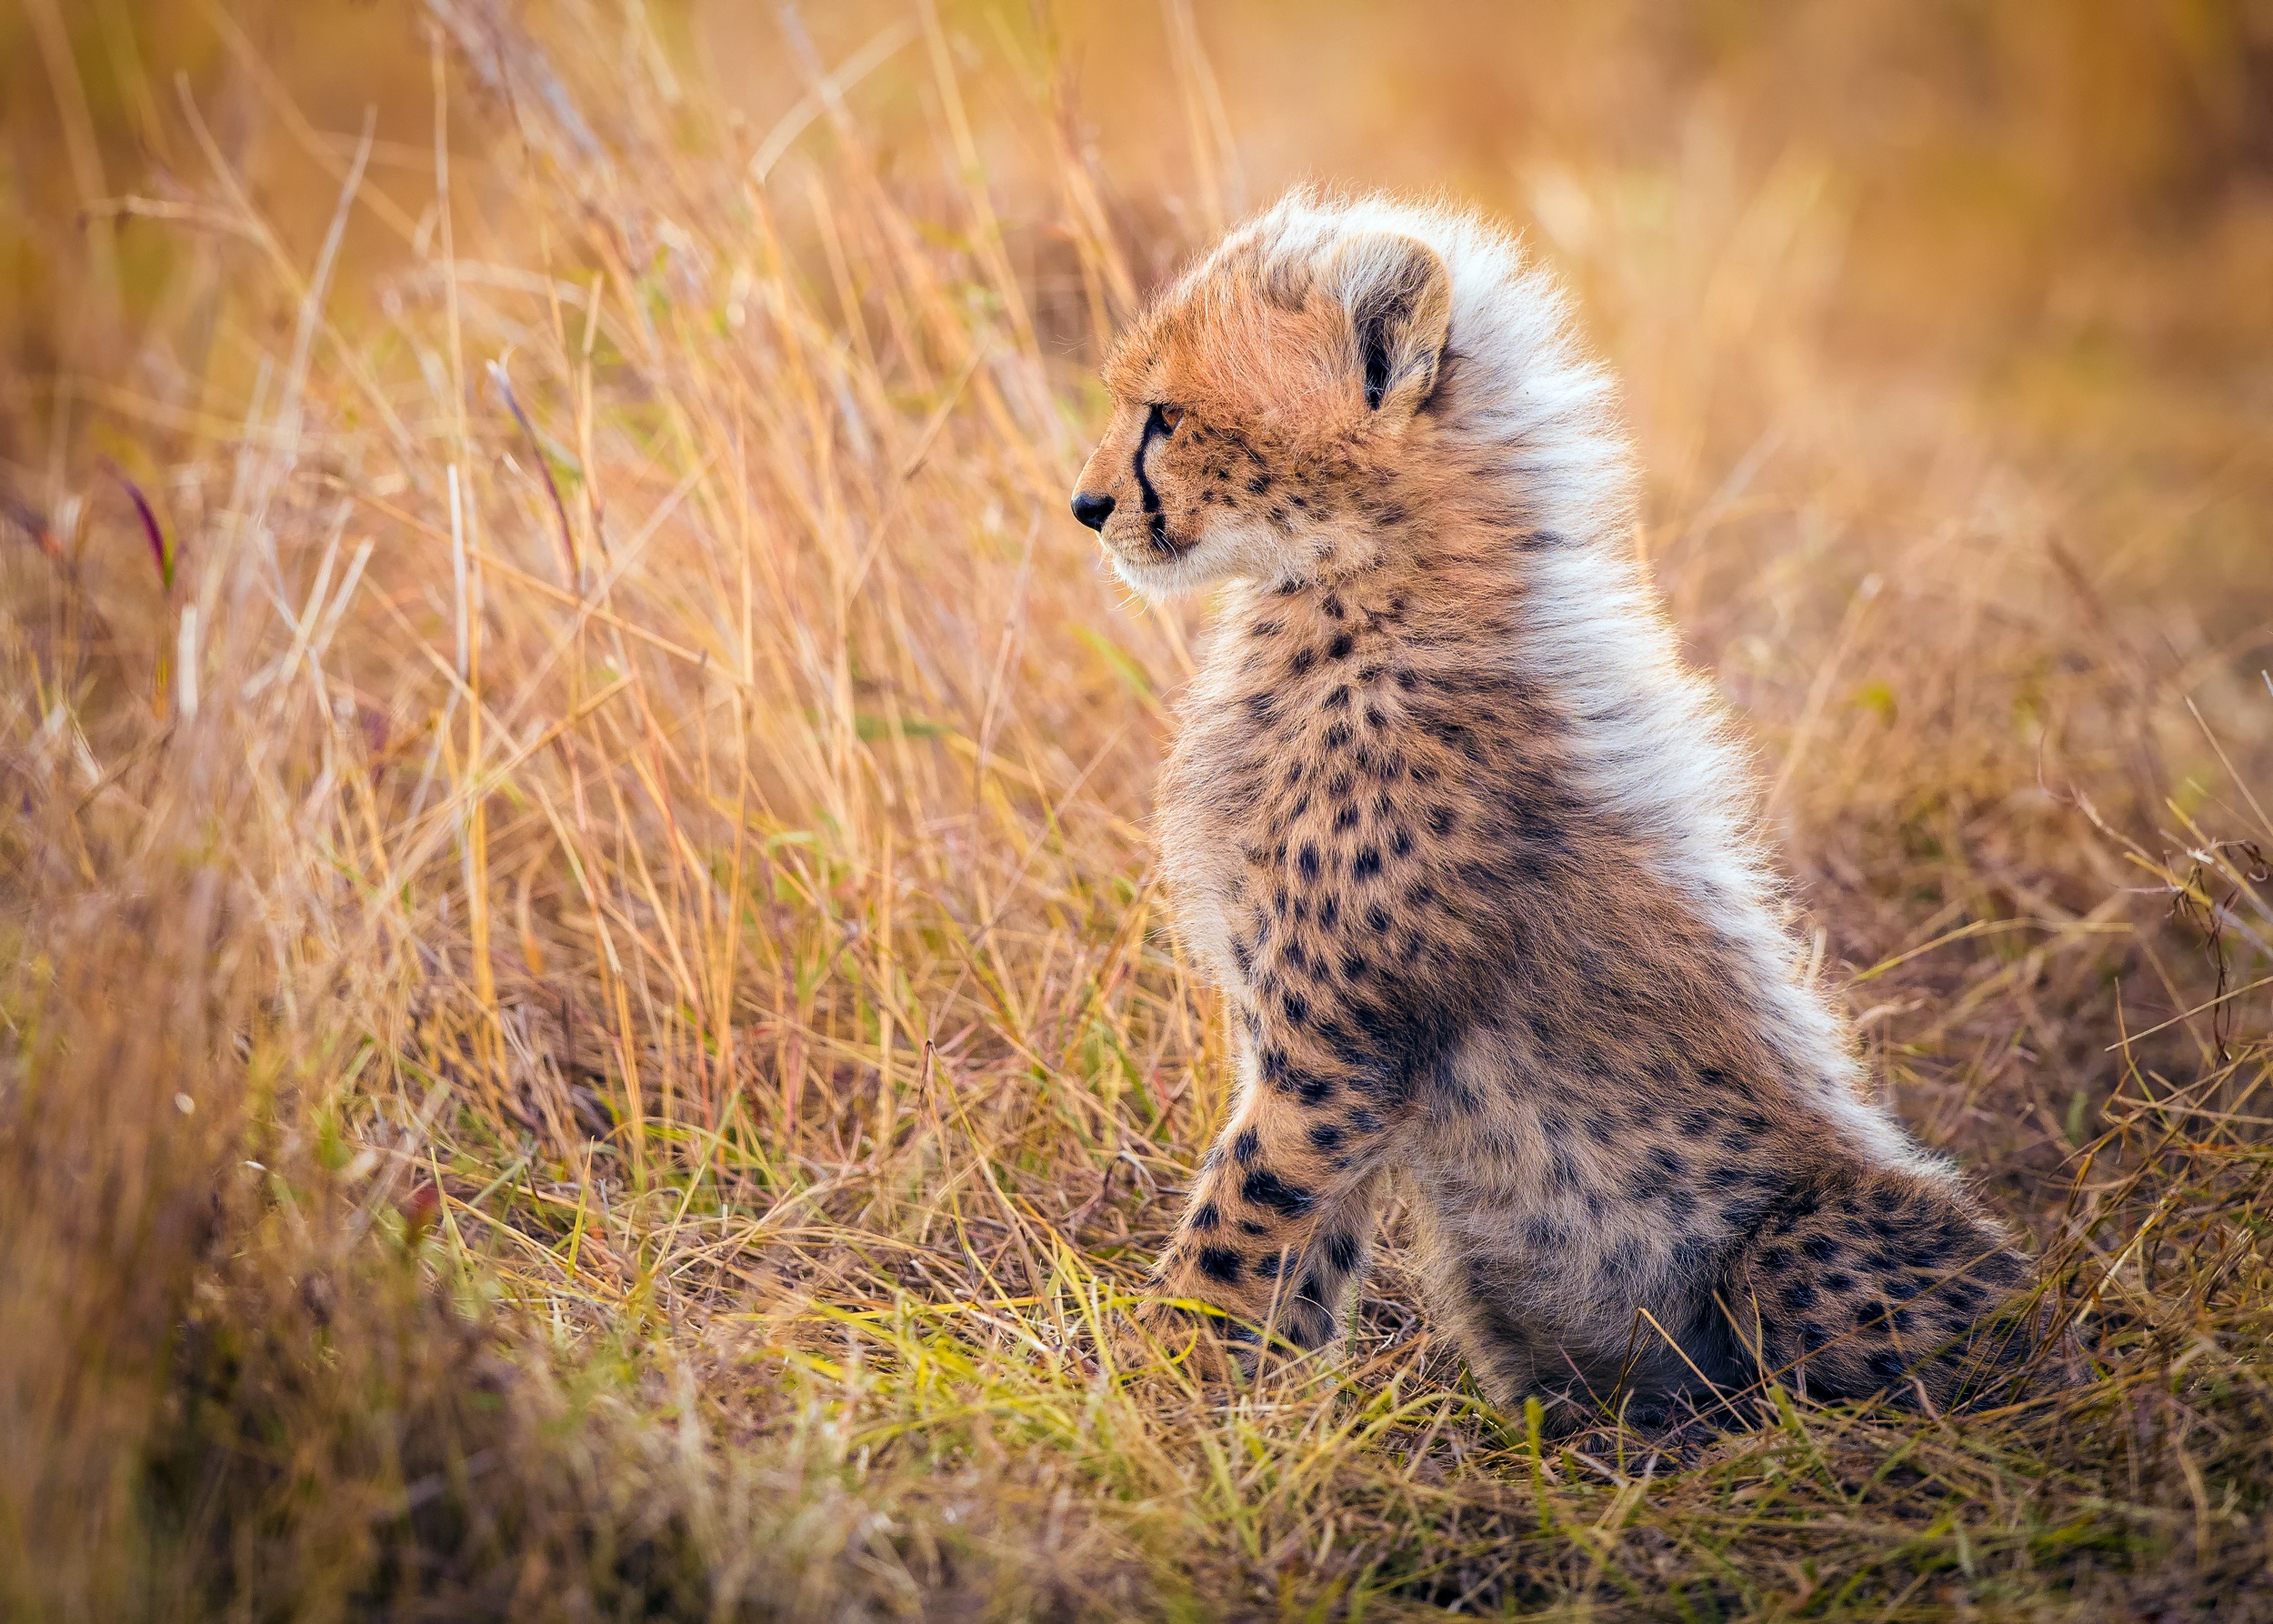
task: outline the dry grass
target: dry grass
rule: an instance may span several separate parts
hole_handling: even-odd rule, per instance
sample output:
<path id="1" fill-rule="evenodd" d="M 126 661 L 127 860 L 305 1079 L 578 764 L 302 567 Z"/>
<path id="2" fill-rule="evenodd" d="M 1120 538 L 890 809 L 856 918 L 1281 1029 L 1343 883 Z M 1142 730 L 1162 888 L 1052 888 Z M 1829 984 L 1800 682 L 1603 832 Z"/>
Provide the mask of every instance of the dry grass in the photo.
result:
<path id="1" fill-rule="evenodd" d="M 2222 5 L 2081 5 L 2050 25 L 1951 5 L 1782 14 L 1444 14 L 1433 34 L 1356 11 L 1314 39 L 1272 11 L 1036 16 L 921 7 L 746 25 L 721 8 L 357 11 L 295 35 L 117 1 L 12 0 L 1 238 L 14 290 L 0 456 L 0 1609 L 11 1617 L 1407 1616 L 1439 1608 L 1607 1618 L 2273 1617 L 2273 706 L 2267 439 L 2266 36 Z M 1144 839 L 1150 772 L 1200 618 L 1124 604 L 1061 509 L 1093 413 L 1095 346 L 1164 266 L 1267 187 L 1303 171 L 1449 186 L 1530 224 L 1624 373 L 1653 486 L 1642 545 L 1692 639 L 1754 726 L 1817 948 L 1908 1121 L 1985 1180 L 2091 1328 L 2096 1381 L 1962 1419 L 1737 1395 L 1743 1426 L 1677 1447 L 1611 1429 L 1557 1450 L 1476 1402 L 1390 1248 L 1340 1358 L 1226 1397 L 1096 1369 L 1086 1333 L 1149 1262 L 1226 1091 L 1221 1023 L 1167 937 Z"/>

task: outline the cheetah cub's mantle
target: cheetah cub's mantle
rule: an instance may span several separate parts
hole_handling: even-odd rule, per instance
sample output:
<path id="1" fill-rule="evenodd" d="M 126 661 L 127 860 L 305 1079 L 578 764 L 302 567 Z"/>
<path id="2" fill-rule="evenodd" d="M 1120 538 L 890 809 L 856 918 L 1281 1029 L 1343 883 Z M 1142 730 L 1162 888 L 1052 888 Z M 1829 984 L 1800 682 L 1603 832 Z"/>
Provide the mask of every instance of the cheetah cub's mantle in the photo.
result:
<path id="1" fill-rule="evenodd" d="M 1114 415 L 1073 499 L 1128 585 L 1155 596 L 1229 584 L 1160 789 L 1161 852 L 1185 937 L 1237 1010 L 1237 1103 L 1156 1277 L 1162 1297 L 1199 1298 L 1297 1348 L 1328 1341 L 1366 1260 L 1377 1188 L 1392 1167 L 1409 1179 L 1430 1306 L 1496 1403 L 1538 1396 L 1562 1428 L 1616 1398 L 1658 1405 L 1703 1377 L 1726 1392 L 1768 1372 L 1821 1396 L 1923 1392 L 1938 1405 L 1962 1397 L 1990 1344 L 2028 1340 L 1995 1325 L 2030 1272 L 1957 1180 L 1861 1092 L 1847 1036 L 1828 1001 L 1799 980 L 1775 883 L 1753 833 L 1750 769 L 1714 697 L 1679 661 L 1666 617 L 1629 551 L 1632 471 L 1607 374 L 1575 347 L 1560 294 L 1506 236 L 1468 216 L 1375 198 L 1340 204 L 1297 194 L 1231 236 L 1143 316 L 1106 367 Z"/>

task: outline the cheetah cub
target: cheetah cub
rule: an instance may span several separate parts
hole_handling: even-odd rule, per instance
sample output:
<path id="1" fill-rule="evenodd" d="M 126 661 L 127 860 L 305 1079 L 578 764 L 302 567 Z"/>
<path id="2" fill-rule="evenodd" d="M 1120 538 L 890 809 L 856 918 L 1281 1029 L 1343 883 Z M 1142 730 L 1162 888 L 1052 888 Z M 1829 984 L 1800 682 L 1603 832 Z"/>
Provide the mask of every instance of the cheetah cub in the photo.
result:
<path id="1" fill-rule="evenodd" d="M 1391 1168 L 1408 1181 L 1429 1308 L 1496 1404 L 1537 1397 L 1564 1430 L 1611 1403 L 1659 1408 L 1771 1377 L 1824 1398 L 1894 1391 L 1945 1406 L 2032 1340 L 2010 1316 L 2031 1272 L 1958 1181 L 1862 1092 L 1848 1036 L 1827 997 L 1802 981 L 1751 815 L 1754 780 L 1718 702 L 1680 662 L 1666 617 L 1630 551 L 1633 473 L 1608 376 L 1575 346 L 1561 295 L 1510 238 L 1470 216 L 1377 198 L 1339 203 L 1297 193 L 1239 230 L 1173 286 L 1117 346 L 1105 371 L 1113 416 L 1072 500 L 1126 583 L 1154 598 L 1222 586 L 1219 615 L 1160 787 L 1159 843 L 1181 933 L 1237 1013 L 1237 1102 L 1154 1278 L 1157 1294 L 1220 1308 L 1235 1342 L 1327 1343 L 1366 1262 L 1377 1195 Z"/>

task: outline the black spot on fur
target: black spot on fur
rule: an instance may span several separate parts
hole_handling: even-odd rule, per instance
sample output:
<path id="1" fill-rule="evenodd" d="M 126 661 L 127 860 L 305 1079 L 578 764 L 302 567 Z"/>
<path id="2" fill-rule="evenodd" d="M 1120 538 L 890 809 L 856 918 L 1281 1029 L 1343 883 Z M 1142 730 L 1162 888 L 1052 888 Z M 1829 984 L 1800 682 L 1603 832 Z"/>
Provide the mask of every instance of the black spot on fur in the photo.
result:
<path id="1" fill-rule="evenodd" d="M 1220 1222 L 1220 1212 L 1213 1201 L 1203 1203 L 1193 1210 L 1188 1220 L 1188 1227 L 1196 1230 L 1206 1231 L 1216 1229 Z"/>
<path id="2" fill-rule="evenodd" d="M 1260 1153 L 1259 1134 L 1255 1128 L 1249 1128 L 1241 1131 L 1232 1141 L 1231 1155 L 1242 1167 L 1252 1163 Z"/>
<path id="3" fill-rule="evenodd" d="M 1268 1208 L 1288 1218 L 1299 1217 L 1307 1213 L 1314 1204 L 1315 1197 L 1309 1190 L 1287 1182 L 1267 1168 L 1251 1168 L 1241 1186 L 1241 1197 L 1254 1205 Z"/>
<path id="4" fill-rule="evenodd" d="M 1225 1285 L 1236 1284 L 1240 1277 L 1244 1259 L 1238 1252 L 1225 1248 L 1209 1247 L 1199 1249 L 1196 1259 L 1198 1269 L 1211 1279 Z"/>

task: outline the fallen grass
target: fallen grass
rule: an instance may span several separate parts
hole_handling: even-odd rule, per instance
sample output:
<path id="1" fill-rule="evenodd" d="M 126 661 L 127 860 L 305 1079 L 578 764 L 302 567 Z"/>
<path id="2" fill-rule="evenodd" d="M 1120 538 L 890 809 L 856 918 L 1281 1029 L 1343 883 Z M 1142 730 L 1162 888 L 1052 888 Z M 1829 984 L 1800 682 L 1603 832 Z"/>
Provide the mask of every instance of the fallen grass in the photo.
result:
<path id="1" fill-rule="evenodd" d="M 1611 1426 L 1559 1449 L 1476 1399 L 1389 1245 L 1347 1348 L 1228 1396 L 1097 1368 L 1093 1331 L 1143 1274 L 1225 1095 L 1218 1012 L 1177 954 L 1146 860 L 1147 781 L 1197 619 L 1124 605 L 1058 516 L 1093 405 L 1080 359 L 1142 286 L 1156 246 L 1082 145 L 1062 79 L 989 69 L 927 8 L 876 35 L 934 123 L 936 165 L 911 175 L 812 61 L 808 98 L 762 134 L 671 77 L 664 45 L 625 65 L 566 24 L 537 36 L 484 7 L 436 6 L 431 145 L 325 135 L 278 100 L 276 136 L 331 196 L 293 234 L 185 95 L 171 216 L 200 222 L 159 312 L 202 312 L 209 346 L 155 325 L 140 371 L 28 378 L 8 407 L 56 453 L 12 458 L 0 575 L 0 871 L 8 922 L 0 1006 L 0 1599 L 23 1617 L 1408 1615 L 1434 1609 L 1695 1618 L 2265 1616 L 2272 1491 L 2267 973 L 2273 968 L 2262 444 L 2207 375 L 2080 381 L 2032 348 L 1978 370 L 1887 362 L 1855 335 L 1836 163 L 1797 155 L 1749 170 L 1706 134 L 1668 165 L 1532 168 L 1522 195 L 1626 367 L 1655 489 L 1640 547 L 1758 735 L 1813 927 L 1810 970 L 1844 987 L 1885 1086 L 2025 1229 L 2091 1340 L 2093 1380 L 1963 1418 L 1737 1395 L 1744 1425 L 1674 1443 Z M 2183 296 L 2115 245 L 2078 273 L 2154 311 Z M 1177 85 L 1203 154 L 1221 115 L 1179 7 Z M 1014 67 L 1050 46 L 1002 25 Z"/>

